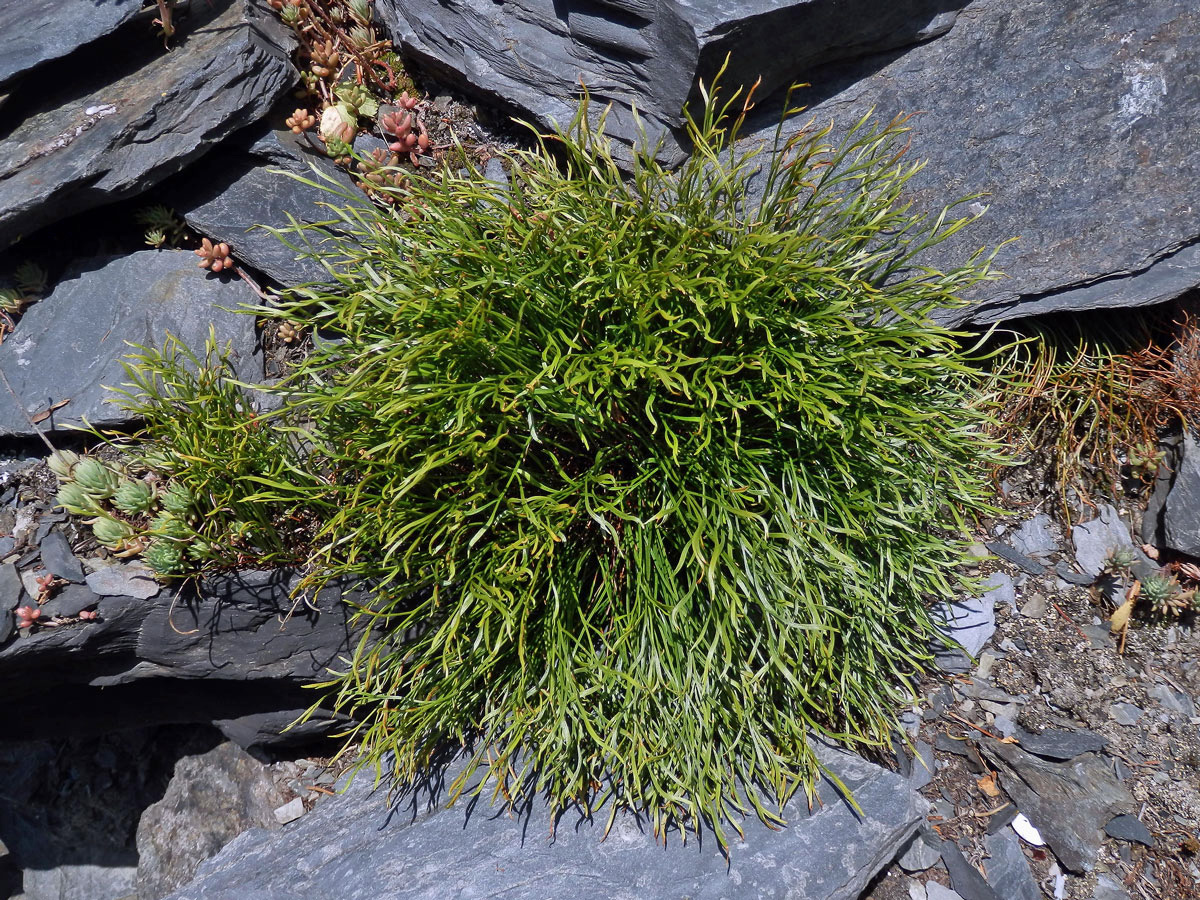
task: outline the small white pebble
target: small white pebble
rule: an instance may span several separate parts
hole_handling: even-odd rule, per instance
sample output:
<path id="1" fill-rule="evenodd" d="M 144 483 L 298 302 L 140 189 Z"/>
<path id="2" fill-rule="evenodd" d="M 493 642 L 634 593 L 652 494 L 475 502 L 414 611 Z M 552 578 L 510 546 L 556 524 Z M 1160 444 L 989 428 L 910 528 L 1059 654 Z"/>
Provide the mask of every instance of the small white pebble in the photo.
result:
<path id="1" fill-rule="evenodd" d="M 274 815 L 276 819 L 281 825 L 285 825 L 300 818 L 305 812 L 303 801 L 300 797 L 297 797 L 274 810 Z"/>

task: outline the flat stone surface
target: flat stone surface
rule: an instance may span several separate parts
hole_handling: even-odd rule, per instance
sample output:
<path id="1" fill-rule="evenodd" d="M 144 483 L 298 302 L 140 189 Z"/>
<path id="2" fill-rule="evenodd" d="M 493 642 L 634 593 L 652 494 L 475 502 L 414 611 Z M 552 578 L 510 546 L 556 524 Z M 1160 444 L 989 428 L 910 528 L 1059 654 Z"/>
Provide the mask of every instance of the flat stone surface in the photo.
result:
<path id="1" fill-rule="evenodd" d="M 15 626 L 13 612 L 21 603 L 24 592 L 23 585 L 15 564 L 9 563 L 0 566 L 0 643 L 6 641 L 13 633 Z"/>
<path id="2" fill-rule="evenodd" d="M 0 247 L 70 214 L 140 193 L 203 154 L 211 145 L 265 114 L 296 79 L 289 58 L 295 39 L 267 6 L 242 0 L 205 0 L 193 4 L 170 53 L 149 33 L 127 44 L 109 41 L 94 50 L 95 59 L 80 60 L 71 68 L 85 86 L 64 82 L 40 85 L 42 91 L 10 99 L 4 112 L 21 120 L 0 141 Z"/>
<path id="3" fill-rule="evenodd" d="M 1112 551 L 1122 548 L 1131 548 L 1132 544 L 1129 527 L 1120 517 L 1119 511 L 1109 504 L 1100 504 L 1097 517 L 1072 527 L 1072 537 L 1077 563 L 1088 574 L 1096 576 L 1102 571 Z"/>
<path id="4" fill-rule="evenodd" d="M 1124 814 L 1113 817 L 1104 827 L 1105 832 L 1108 836 L 1122 840 L 1140 843 L 1149 847 L 1154 846 L 1154 839 L 1147 827 L 1135 816 L 1128 814 Z"/>
<path id="5" fill-rule="evenodd" d="M 974 866 L 970 864 L 956 844 L 950 841 L 943 841 L 941 845 L 942 859 L 948 872 L 951 888 L 965 900 L 1009 900 L 1009 898 L 999 896 Z"/>
<path id="6" fill-rule="evenodd" d="M 1098 879 L 1092 895 L 1092 900 L 1130 900 L 1128 893 L 1120 883 L 1105 875 L 1100 875 Z"/>
<path id="7" fill-rule="evenodd" d="M 1015 733 L 1021 747 L 1029 752 L 1045 758 L 1057 760 L 1068 760 L 1087 752 L 1094 752 L 1103 749 L 1108 743 L 1107 739 L 1100 735 L 1086 730 L 1047 729 L 1038 735 L 1020 729 Z"/>
<path id="8" fill-rule="evenodd" d="M 1055 552 L 1059 549 L 1058 543 L 1050 517 L 1044 513 L 1040 513 L 1022 523 L 1008 538 L 1014 549 L 1028 556 L 1044 555 Z"/>
<path id="9" fill-rule="evenodd" d="M 931 881 L 925 884 L 925 897 L 929 900 L 966 900 L 959 893 L 936 882 Z"/>
<path id="10" fill-rule="evenodd" d="M 1132 726 L 1136 724 L 1144 714 L 1144 710 L 1137 706 L 1124 701 L 1117 701 L 1110 706 L 1110 713 L 1114 719 L 1118 724 L 1126 726 Z"/>
<path id="11" fill-rule="evenodd" d="M 997 767 L 1004 789 L 1037 829 L 1065 869 L 1077 873 L 1091 871 L 1101 847 L 1101 829 L 1114 816 L 1128 811 L 1134 803 L 1129 791 L 1117 781 L 1110 763 L 1094 753 L 1084 754 L 1068 762 L 1052 762 L 1026 752 L 1019 747 L 984 737 L 980 741 L 980 750 Z"/>
<path id="12" fill-rule="evenodd" d="M 530 900 L 582 894 L 619 900 L 786 896 L 795 900 L 856 900 L 874 873 L 891 861 L 922 819 L 928 805 L 895 775 L 856 757 L 820 747 L 819 756 L 844 782 L 866 814 L 859 820 L 827 782 L 820 787 L 822 801 L 810 814 L 803 798 L 795 798 L 784 810 L 790 825 L 774 832 L 754 820 L 745 822 L 746 840 L 733 845 L 727 861 L 710 835 L 684 843 L 673 833 L 664 849 L 644 821 L 620 815 L 603 842 L 605 815 L 588 822 L 569 812 L 560 819 L 552 840 L 548 810 L 536 802 L 528 815 L 510 816 L 488 807 L 487 794 L 468 815 L 465 803 L 445 809 L 442 794 L 407 795 L 390 814 L 384 790 L 372 793 L 369 776 L 357 778 L 344 795 L 321 800 L 315 809 L 277 835 L 248 831 L 199 868 L 196 880 L 171 896 L 175 900 L 259 900 L 284 896 L 298 900 L 371 900 L 383 896 L 402 896 L 409 900 L 439 900 L 451 896 L 502 896 L 508 900 Z"/>
<path id="13" fill-rule="evenodd" d="M 995 605 L 997 601 L 1008 602 L 1012 599 L 1014 590 L 1011 576 L 998 572 L 990 575 L 981 582 L 984 591 L 980 596 L 967 598 L 951 604 L 940 603 L 930 612 L 933 620 L 941 632 L 958 644 L 972 657 L 976 658 L 995 632 Z M 935 646 L 935 655 L 939 665 L 948 671 L 969 671 L 970 663 L 966 661 L 967 669 L 961 669 L 962 664 L 954 650 L 947 651 Z M 946 665 L 957 667 L 952 669 L 946 669 Z"/>
<path id="14" fill-rule="evenodd" d="M 79 47 L 106 35 L 137 14 L 141 7 L 141 0 L 20 0 L 13 2 L 0 3 L 0 84 L 44 62 L 64 56 Z"/>
<path id="15" fill-rule="evenodd" d="M 1043 900 L 1043 895 L 1034 878 L 1017 836 L 1011 830 L 1005 829 L 994 834 L 987 835 L 983 841 L 989 857 L 985 862 L 987 882 L 1002 900 Z"/>
<path id="16" fill-rule="evenodd" d="M 60 532 L 52 531 L 41 541 L 39 547 L 42 564 L 50 572 L 59 577 L 75 583 L 82 583 L 85 579 L 82 565 L 76 557 L 65 537 Z"/>
<path id="17" fill-rule="evenodd" d="M 1181 457 L 1162 512 L 1162 534 L 1166 548 L 1200 558 L 1200 442 L 1190 433 L 1184 437 L 1181 448 Z"/>
<path id="18" fill-rule="evenodd" d="M 303 686 L 319 680 L 354 650 L 359 636 L 350 622 L 352 613 L 337 587 L 328 588 L 307 604 L 288 595 L 298 576 L 271 572 L 246 572 L 207 578 L 200 589 L 174 587 L 145 600 L 126 596 L 97 597 L 84 585 L 69 585 L 45 606 L 46 614 L 68 614 L 86 601 L 97 608 L 97 619 L 37 630 L 22 638 L 12 637 L 0 647 L 0 692 L 28 698 L 30 714 L 0 722 L 0 740 L 51 737 L 150 724 L 224 721 L 235 734 L 250 735 L 257 746 L 286 745 L 320 736 L 345 721 L 318 715 L 312 728 L 283 736 L 265 733 L 270 724 L 282 731 L 314 697 Z M 76 699 L 69 705 L 45 699 L 69 692 Z M 348 594 L 352 602 L 367 602 L 364 593 Z"/>
<path id="19" fill-rule="evenodd" d="M 609 132 L 623 144 L 632 144 L 638 136 L 631 110 L 635 105 L 652 142 L 666 128 L 666 158 L 678 162 L 681 152 L 676 133 L 683 123 L 682 110 L 699 77 L 709 81 L 730 54 L 725 84 L 752 84 L 761 77 L 760 97 L 791 82 L 819 63 L 913 43 L 948 31 L 963 0 L 724 0 L 720 3 L 689 0 L 605 0 L 563 3 L 553 0 L 516 0 L 498 5 L 490 0 L 464 0 L 451 4 L 434 0 L 379 0 L 376 14 L 390 26 L 396 48 L 447 80 L 545 124 L 556 121 L 565 126 L 572 120 L 581 82 L 587 86 L 598 106 L 613 103 Z"/>
<path id="20" fill-rule="evenodd" d="M 261 362 L 255 355 L 254 317 L 230 311 L 257 299 L 247 285 L 235 276 L 214 275 L 196 267 L 196 256 L 184 250 L 146 250 L 126 256 L 83 262 L 61 279 L 47 297 L 27 310 L 14 333 L 0 345 L 0 366 L 31 416 L 67 401 L 38 426 L 46 432 L 82 423 L 85 418 L 95 427 L 112 427 L 130 421 L 107 388 L 128 381 L 120 360 L 133 351 L 129 343 L 160 348 L 168 331 L 201 353 L 211 324 L 220 343 L 232 343 L 236 373 L 243 378 L 261 378 Z M 16 407 L 7 391 L 0 392 L 0 435 L 31 435 L 30 422 Z"/>
<path id="21" fill-rule="evenodd" d="M 202 861 L 210 857 L 247 828 L 275 828 L 274 808 L 283 802 L 283 797 L 262 764 L 234 744 L 225 742 L 206 752 L 184 756 L 176 762 L 172 777 L 162 798 L 145 809 L 137 823 L 137 891 L 140 898 L 159 898 L 189 881 Z"/>
<path id="22" fill-rule="evenodd" d="M 1116 0 L 1063 7 L 1038 0 L 976 0 L 960 12 L 948 34 L 907 50 L 803 74 L 813 88 L 797 92 L 793 102 L 809 107 L 796 123 L 835 121 L 848 128 L 871 108 L 883 123 L 900 113 L 916 113 L 909 156 L 929 163 L 909 184 L 915 208 L 936 212 L 955 198 L 986 192 L 975 208 L 988 213 L 931 254 L 929 264 L 947 266 L 969 257 L 973 250 L 1020 238 L 1000 251 L 995 264 L 1010 277 L 972 291 L 973 308 L 961 316 L 987 322 L 1064 310 L 1134 307 L 1167 301 L 1200 284 L 1200 206 L 1191 199 L 1200 194 L 1200 156 L 1194 149 L 1195 110 L 1200 106 L 1200 41 L 1200 7 L 1192 0 Z M 760 101 L 761 139 L 770 140 L 778 107 Z"/>
<path id="23" fill-rule="evenodd" d="M 919 832 L 913 836 L 897 858 L 897 863 L 903 871 L 910 873 L 923 872 L 938 863 L 941 859 L 941 850 L 924 840 L 923 835 Z"/>
<path id="24" fill-rule="evenodd" d="M 344 172 L 290 131 L 258 130 L 258 140 L 215 152 L 186 177 L 188 188 L 172 199 L 175 208 L 196 232 L 230 244 L 235 257 L 281 285 L 292 286 L 307 282 L 331 281 L 328 271 L 316 261 L 303 257 L 304 246 L 295 235 L 286 239 L 302 249 L 294 250 L 268 230 L 254 226 L 289 227 L 289 215 L 304 223 L 330 220 L 330 212 L 317 203 L 370 205 L 369 201 Z M 290 173 L 343 192 L 346 197 L 313 187 L 285 173 Z M 328 183 L 322 180 L 321 174 L 333 180 Z"/>
<path id="25" fill-rule="evenodd" d="M 156 596 L 163 588 L 149 568 L 139 563 L 118 563 L 102 567 L 86 575 L 86 584 L 95 593 L 102 596 L 125 596 L 144 600 Z"/>
<path id="26" fill-rule="evenodd" d="M 92 608 L 98 605 L 100 598 L 89 589 L 86 585 L 69 583 L 58 589 L 54 596 L 42 605 L 43 616 L 51 617 L 56 616 L 69 617 L 76 616 L 83 610 Z"/>

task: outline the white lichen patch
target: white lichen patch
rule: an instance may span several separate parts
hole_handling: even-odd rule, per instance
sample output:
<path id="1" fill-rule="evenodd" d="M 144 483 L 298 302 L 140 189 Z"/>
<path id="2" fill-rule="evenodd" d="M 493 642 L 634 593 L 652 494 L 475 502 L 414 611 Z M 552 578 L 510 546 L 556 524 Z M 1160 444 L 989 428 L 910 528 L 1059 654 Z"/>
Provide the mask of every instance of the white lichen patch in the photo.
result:
<path id="1" fill-rule="evenodd" d="M 1161 106 L 1167 93 L 1167 85 L 1162 66 L 1158 63 L 1144 60 L 1131 60 L 1123 64 L 1124 90 L 1119 100 L 1117 121 L 1124 127 L 1131 126 L 1142 118 L 1155 114 Z"/>

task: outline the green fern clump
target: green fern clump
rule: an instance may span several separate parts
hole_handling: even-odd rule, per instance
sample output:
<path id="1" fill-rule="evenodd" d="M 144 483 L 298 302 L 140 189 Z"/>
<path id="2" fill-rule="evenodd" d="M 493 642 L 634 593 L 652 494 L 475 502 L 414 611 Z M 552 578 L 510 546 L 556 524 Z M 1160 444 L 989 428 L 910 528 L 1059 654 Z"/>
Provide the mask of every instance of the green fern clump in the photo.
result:
<path id="1" fill-rule="evenodd" d="M 338 282 L 297 291 L 283 306 L 258 312 L 331 334 L 281 387 L 271 425 L 304 453 L 233 491 L 242 509 L 274 505 L 277 525 L 305 518 L 315 581 L 345 574 L 377 585 L 358 654 L 325 688 L 359 722 L 363 756 L 410 778 L 448 744 L 467 742 L 499 778 L 547 791 L 553 802 L 625 805 L 648 811 L 657 823 L 711 821 L 719 832 L 749 810 L 765 818 L 800 786 L 811 794 L 818 771 L 813 735 L 853 744 L 884 742 L 907 695 L 906 680 L 929 660 L 930 602 L 953 597 L 965 518 L 986 505 L 985 469 L 995 450 L 980 434 L 987 416 L 970 401 L 980 383 L 958 336 L 930 320 L 988 274 L 982 255 L 944 272 L 922 266 L 922 253 L 967 223 L 946 214 L 931 221 L 909 212 L 900 195 L 917 167 L 903 162 L 904 124 L 862 121 L 836 141 L 828 128 L 780 135 L 770 160 L 735 146 L 739 109 L 712 99 L 689 125 L 696 153 L 679 171 L 667 171 L 644 149 L 626 179 L 584 105 L 573 126 L 508 159 L 514 181 L 508 190 L 468 173 L 412 179 L 402 211 L 346 209 L 337 238 L 310 245 Z M 250 434 L 234 415 L 196 420 L 222 423 L 220 435 L 180 420 L 180 398 L 158 409 L 149 391 L 139 405 L 159 446 L 186 430 L 189 458 L 230 460 L 223 434 Z M 161 382 L 173 381 L 171 361 L 142 356 Z"/>

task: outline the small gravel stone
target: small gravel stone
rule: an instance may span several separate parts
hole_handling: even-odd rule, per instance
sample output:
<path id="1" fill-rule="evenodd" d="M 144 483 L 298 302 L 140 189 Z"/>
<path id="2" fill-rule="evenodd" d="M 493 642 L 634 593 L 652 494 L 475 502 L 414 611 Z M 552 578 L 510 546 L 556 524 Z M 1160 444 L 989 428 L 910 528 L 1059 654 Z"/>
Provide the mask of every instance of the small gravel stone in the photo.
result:
<path id="1" fill-rule="evenodd" d="M 1157 701 L 1164 709 L 1189 717 L 1193 716 L 1196 711 L 1191 697 L 1164 684 L 1156 684 L 1146 692 L 1150 698 Z"/>
<path id="2" fill-rule="evenodd" d="M 1048 602 L 1045 596 L 1040 593 L 1035 592 L 1030 597 L 1020 608 L 1020 615 L 1026 618 L 1040 618 L 1044 616 L 1048 609 Z"/>
<path id="3" fill-rule="evenodd" d="M 926 883 L 927 900 L 965 900 L 960 894 L 936 882 L 931 882 Z"/>
<path id="4" fill-rule="evenodd" d="M 1154 846 L 1154 838 L 1144 824 L 1133 815 L 1123 814 L 1112 818 L 1104 827 L 1105 833 L 1109 836 L 1121 840 L 1140 843 L 1149 847 Z"/>
<path id="5" fill-rule="evenodd" d="M 1110 714 L 1115 721 L 1120 725 L 1129 726 L 1136 724 L 1144 712 L 1141 708 L 1124 701 L 1118 701 L 1110 706 Z"/>
<path id="6" fill-rule="evenodd" d="M 305 810 L 303 800 L 299 797 L 297 797 L 274 810 L 274 815 L 276 819 L 281 825 L 285 825 L 298 819 L 305 814 Z"/>
<path id="7" fill-rule="evenodd" d="M 935 865 L 941 858 L 940 850 L 932 846 L 923 839 L 920 833 L 916 833 L 902 850 L 897 860 L 898 864 L 902 870 L 908 873 L 915 873 L 924 871 Z"/>
<path id="8" fill-rule="evenodd" d="M 1100 875 L 1097 880 L 1092 896 L 1092 900 L 1129 900 L 1129 895 L 1121 885 L 1106 875 Z"/>
<path id="9" fill-rule="evenodd" d="M 42 562 L 46 569 L 55 575 L 73 583 L 83 583 L 85 578 L 82 566 L 72 551 L 70 546 L 65 537 L 59 532 L 49 532 L 40 542 L 40 549 Z"/>
<path id="10" fill-rule="evenodd" d="M 162 587 L 155 579 L 152 571 L 145 566 L 137 563 L 126 563 L 101 567 L 86 576 L 86 582 L 89 588 L 97 594 L 104 596 L 127 596 L 139 599 L 148 599 L 157 595 Z"/>

